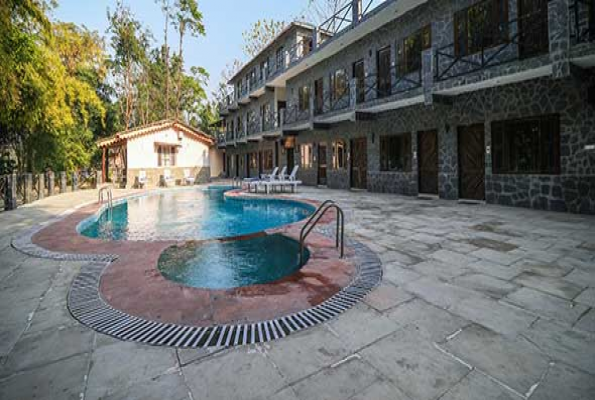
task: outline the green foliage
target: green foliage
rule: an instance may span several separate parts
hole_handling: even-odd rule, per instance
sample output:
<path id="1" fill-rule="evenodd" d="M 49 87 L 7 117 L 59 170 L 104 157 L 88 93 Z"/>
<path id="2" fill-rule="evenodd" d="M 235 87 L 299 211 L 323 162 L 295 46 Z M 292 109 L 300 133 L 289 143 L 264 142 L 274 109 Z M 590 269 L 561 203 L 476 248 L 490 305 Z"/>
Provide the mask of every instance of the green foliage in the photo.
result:
<path id="1" fill-rule="evenodd" d="M 257 21 L 247 30 L 242 33 L 244 41 L 243 48 L 244 53 L 250 58 L 254 57 L 283 30 L 286 25 L 285 21 L 278 21 L 271 19 L 263 19 Z"/>

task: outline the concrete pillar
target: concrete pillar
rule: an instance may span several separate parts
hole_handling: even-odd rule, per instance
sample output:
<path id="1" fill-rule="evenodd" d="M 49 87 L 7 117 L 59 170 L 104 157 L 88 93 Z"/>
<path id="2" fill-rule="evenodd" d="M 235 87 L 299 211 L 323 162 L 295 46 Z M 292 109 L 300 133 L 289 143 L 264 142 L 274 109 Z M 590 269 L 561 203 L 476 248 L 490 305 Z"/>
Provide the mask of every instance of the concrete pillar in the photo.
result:
<path id="1" fill-rule="evenodd" d="M 547 3 L 548 21 L 549 51 L 550 58 L 552 65 L 552 77 L 556 79 L 568 77 L 570 74 L 570 64 L 569 59 L 570 45 L 569 0 L 551 0 Z"/>
<path id="2" fill-rule="evenodd" d="M 422 51 L 422 70 L 421 75 L 423 92 L 424 96 L 424 101 L 425 105 L 431 105 L 433 102 L 433 98 L 432 91 L 433 93 L 434 73 L 434 67 L 433 56 L 434 52 L 433 47 Z"/>
<path id="3" fill-rule="evenodd" d="M 30 203 L 33 201 L 33 175 L 29 173 L 28 173 L 24 175 L 24 189 L 23 193 L 24 201 L 25 204 Z"/>
<path id="4" fill-rule="evenodd" d="M 44 199 L 45 195 L 45 176 L 42 172 L 41 174 L 38 174 L 37 180 L 37 184 L 38 200 Z"/>
<path id="5" fill-rule="evenodd" d="M 12 210 L 17 208 L 17 175 L 13 173 L 7 176 L 6 188 L 4 205 L 4 209 L 8 211 L 8 210 Z"/>
<path id="6" fill-rule="evenodd" d="M 54 192 L 55 190 L 55 174 L 51 171 L 50 170 L 47 174 L 48 182 L 48 196 L 51 196 L 55 194 Z"/>
<path id="7" fill-rule="evenodd" d="M 60 193 L 66 193 L 67 189 L 67 179 L 66 172 L 62 171 L 61 173 L 60 171 Z"/>
<path id="8" fill-rule="evenodd" d="M 73 172 L 72 175 L 72 190 L 73 192 L 78 190 L 78 174 L 75 172 Z"/>

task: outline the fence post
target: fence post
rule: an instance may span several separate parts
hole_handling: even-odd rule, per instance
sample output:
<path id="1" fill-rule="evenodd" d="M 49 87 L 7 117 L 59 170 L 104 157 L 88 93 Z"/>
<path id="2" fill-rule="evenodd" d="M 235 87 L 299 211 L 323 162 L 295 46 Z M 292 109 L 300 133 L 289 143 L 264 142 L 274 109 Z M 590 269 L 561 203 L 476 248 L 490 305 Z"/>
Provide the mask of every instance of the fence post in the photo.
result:
<path id="1" fill-rule="evenodd" d="M 13 173 L 7 176 L 7 184 L 5 196 L 5 202 L 4 206 L 5 210 L 12 210 L 17 208 L 17 175 Z"/>
<path id="2" fill-rule="evenodd" d="M 45 196 L 45 176 L 42 172 L 41 174 L 38 174 L 37 184 L 38 194 L 38 200 L 40 200 L 44 198 Z"/>
<path id="3" fill-rule="evenodd" d="M 72 190 L 73 192 L 77 191 L 78 187 L 78 174 L 75 172 L 73 172 L 72 175 Z"/>
<path id="4" fill-rule="evenodd" d="M 24 185 L 23 196 L 23 200 L 25 204 L 31 203 L 33 201 L 32 197 L 33 183 L 33 175 L 30 173 L 26 173 L 24 176 Z"/>
<path id="5" fill-rule="evenodd" d="M 52 196 L 54 195 L 55 187 L 55 177 L 53 172 L 51 171 L 50 170 L 47 174 L 48 178 L 48 196 Z"/>
<path id="6" fill-rule="evenodd" d="M 67 177 L 66 172 L 62 171 L 61 173 L 60 171 L 60 192 L 61 194 L 66 193 L 67 187 Z"/>

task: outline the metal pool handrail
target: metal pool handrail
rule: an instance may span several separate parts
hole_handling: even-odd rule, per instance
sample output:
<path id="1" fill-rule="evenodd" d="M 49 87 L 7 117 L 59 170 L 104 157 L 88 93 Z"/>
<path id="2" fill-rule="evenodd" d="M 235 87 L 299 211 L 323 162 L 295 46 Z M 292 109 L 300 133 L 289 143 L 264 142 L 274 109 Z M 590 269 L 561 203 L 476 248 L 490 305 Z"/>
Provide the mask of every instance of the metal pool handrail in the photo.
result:
<path id="1" fill-rule="evenodd" d="M 300 266 L 303 266 L 303 260 L 304 244 L 306 239 L 313 229 L 324 215 L 331 209 L 335 209 L 337 214 L 336 233 L 336 247 L 340 249 L 340 257 L 344 258 L 344 214 L 342 209 L 332 200 L 327 200 L 322 203 L 303 226 L 300 232 Z"/>
<path id="2" fill-rule="evenodd" d="M 104 191 L 106 194 L 108 205 L 108 216 L 111 221 L 112 217 L 113 199 L 112 188 L 109 186 L 107 186 L 100 189 L 99 188 L 98 198 L 98 202 L 99 204 L 103 204 L 104 200 Z"/>

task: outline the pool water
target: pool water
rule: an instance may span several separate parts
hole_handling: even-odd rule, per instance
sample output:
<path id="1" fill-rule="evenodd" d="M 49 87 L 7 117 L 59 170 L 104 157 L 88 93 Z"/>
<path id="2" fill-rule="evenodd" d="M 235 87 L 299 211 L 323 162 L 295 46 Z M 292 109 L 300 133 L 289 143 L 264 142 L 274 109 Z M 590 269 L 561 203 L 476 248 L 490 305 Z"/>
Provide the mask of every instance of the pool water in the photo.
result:
<path id="1" fill-rule="evenodd" d="M 260 232 L 264 230 L 299 221 L 310 215 L 315 209 L 311 206 L 300 202 L 271 199 L 236 199 L 224 197 L 224 192 L 231 188 L 225 187 L 214 187 L 209 189 L 168 191 L 130 199 L 114 206 L 110 212 L 104 211 L 98 218 L 94 217 L 84 221 L 79 226 L 79 232 L 86 237 L 108 240 L 200 240 L 240 236 Z"/>
<path id="2" fill-rule="evenodd" d="M 245 240 L 238 240 L 226 242 L 192 243 L 168 248 L 161 254 L 158 264 L 158 268 L 163 276 L 167 279 L 186 286 L 211 289 L 225 289 L 272 282 L 292 274 L 300 268 L 299 261 L 299 244 L 294 240 L 279 234 L 267 236 L 261 236 Z M 306 249 L 304 262 L 308 260 L 309 254 Z"/>

